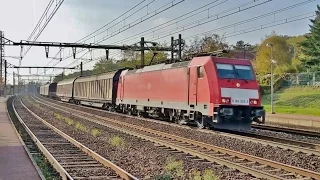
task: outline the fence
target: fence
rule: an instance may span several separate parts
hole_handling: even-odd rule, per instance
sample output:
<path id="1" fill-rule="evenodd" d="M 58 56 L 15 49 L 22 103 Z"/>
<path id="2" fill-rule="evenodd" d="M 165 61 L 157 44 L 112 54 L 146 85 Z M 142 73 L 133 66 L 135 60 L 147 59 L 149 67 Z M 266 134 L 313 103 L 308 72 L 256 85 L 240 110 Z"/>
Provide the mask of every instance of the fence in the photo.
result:
<path id="1" fill-rule="evenodd" d="M 294 73 L 286 74 L 282 79 L 282 86 L 286 87 L 291 86 L 316 86 L 320 87 L 320 72 L 306 72 L 302 73 Z"/>

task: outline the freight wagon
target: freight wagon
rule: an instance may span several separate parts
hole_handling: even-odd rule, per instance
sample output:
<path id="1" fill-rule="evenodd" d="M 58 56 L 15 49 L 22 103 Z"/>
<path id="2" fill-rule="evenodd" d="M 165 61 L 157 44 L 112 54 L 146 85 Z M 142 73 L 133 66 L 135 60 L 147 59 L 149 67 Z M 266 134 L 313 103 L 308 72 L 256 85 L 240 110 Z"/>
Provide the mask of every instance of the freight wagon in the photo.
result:
<path id="1" fill-rule="evenodd" d="M 39 93 L 40 95 L 55 99 L 57 98 L 56 92 L 57 90 L 57 83 L 50 83 L 52 84 L 48 84 L 40 86 L 40 90 Z"/>

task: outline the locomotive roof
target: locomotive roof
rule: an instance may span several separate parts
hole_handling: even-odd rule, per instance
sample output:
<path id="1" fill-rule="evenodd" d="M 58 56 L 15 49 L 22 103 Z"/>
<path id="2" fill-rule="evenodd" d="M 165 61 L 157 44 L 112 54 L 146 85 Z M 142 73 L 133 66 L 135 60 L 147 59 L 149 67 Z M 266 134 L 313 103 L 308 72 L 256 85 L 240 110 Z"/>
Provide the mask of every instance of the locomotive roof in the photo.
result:
<path id="1" fill-rule="evenodd" d="M 179 62 L 168 64 L 164 63 L 148 66 L 142 67 L 144 68 L 129 70 L 127 74 L 139 73 L 144 72 L 154 71 L 158 70 L 167 69 L 175 68 L 186 67 L 189 65 L 190 61 L 181 61 L 183 62 Z"/>

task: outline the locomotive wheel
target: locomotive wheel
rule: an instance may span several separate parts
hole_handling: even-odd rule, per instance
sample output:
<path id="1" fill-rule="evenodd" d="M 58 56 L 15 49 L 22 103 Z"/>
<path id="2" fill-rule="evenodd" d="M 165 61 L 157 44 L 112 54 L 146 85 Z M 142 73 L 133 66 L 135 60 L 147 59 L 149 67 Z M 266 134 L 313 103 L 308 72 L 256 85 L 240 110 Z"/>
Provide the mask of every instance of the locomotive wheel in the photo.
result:
<path id="1" fill-rule="evenodd" d="M 127 115 L 131 116 L 132 114 L 132 110 L 130 109 L 127 110 Z"/>
<path id="2" fill-rule="evenodd" d="M 198 118 L 200 119 L 196 120 L 197 127 L 200 129 L 206 128 L 205 127 L 205 122 L 204 118 Z"/>
<path id="3" fill-rule="evenodd" d="M 175 123 L 180 124 L 178 125 L 182 125 L 186 124 L 186 120 L 182 119 L 178 117 L 175 118 Z"/>
<path id="4" fill-rule="evenodd" d="M 262 124 L 265 124 L 265 116 L 262 116 L 261 118 Z"/>

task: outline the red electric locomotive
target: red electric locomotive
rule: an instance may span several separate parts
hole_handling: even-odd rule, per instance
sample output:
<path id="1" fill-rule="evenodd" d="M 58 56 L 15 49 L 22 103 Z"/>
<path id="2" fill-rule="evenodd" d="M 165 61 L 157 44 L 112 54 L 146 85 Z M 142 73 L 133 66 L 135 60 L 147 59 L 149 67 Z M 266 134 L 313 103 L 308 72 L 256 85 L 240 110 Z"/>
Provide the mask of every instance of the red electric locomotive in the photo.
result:
<path id="1" fill-rule="evenodd" d="M 202 57 L 195 57 L 190 61 L 179 62 L 170 64 L 159 64 L 145 67 L 141 69 L 127 70 L 122 71 L 118 81 L 116 105 L 121 111 L 131 114 L 136 114 L 144 116 L 151 116 L 161 118 L 167 118 L 178 123 L 182 123 L 194 122 L 201 128 L 208 126 L 213 126 L 217 128 L 236 128 L 243 129 L 250 128 L 253 121 L 264 124 L 265 112 L 261 104 L 261 99 L 259 91 L 259 87 L 250 61 L 246 59 L 237 59 L 209 56 Z"/>

